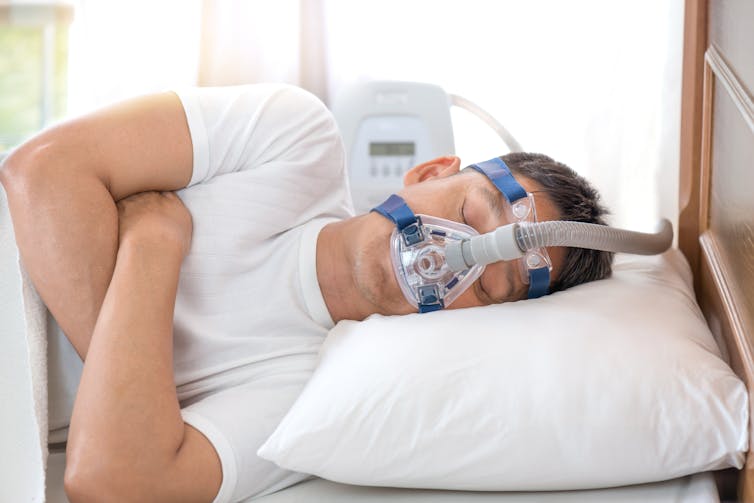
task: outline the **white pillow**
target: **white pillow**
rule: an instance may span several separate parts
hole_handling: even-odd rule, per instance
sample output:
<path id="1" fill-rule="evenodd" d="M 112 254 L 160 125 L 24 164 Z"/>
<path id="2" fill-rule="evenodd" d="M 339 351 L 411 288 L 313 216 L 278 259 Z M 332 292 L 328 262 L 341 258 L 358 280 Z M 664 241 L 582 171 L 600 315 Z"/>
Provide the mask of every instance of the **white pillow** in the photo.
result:
<path id="1" fill-rule="evenodd" d="M 729 466 L 742 467 L 747 446 L 748 405 L 746 388 L 723 360 L 694 299 L 687 263 L 677 250 L 658 257 L 629 258 L 615 267 L 614 277 L 534 300 L 472 309 L 392 317 L 374 316 L 363 322 L 341 322 L 331 331 L 322 349 L 319 365 L 299 399 L 257 454 L 286 468 L 349 484 L 423 488 L 482 490 L 560 490 L 595 488 L 656 481 Z"/>

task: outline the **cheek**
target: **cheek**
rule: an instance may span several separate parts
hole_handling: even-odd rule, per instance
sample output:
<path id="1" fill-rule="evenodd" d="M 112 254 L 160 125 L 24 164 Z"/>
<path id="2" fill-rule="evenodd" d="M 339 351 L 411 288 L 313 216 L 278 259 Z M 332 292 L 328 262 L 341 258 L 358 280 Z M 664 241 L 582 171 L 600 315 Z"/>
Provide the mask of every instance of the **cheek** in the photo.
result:
<path id="1" fill-rule="evenodd" d="M 360 291 L 370 302 L 375 303 L 382 295 L 382 290 L 386 288 L 389 277 L 390 270 L 384 265 L 384 256 L 389 253 L 389 248 L 384 243 L 381 235 L 373 234 L 367 240 L 363 241 L 360 247 L 355 253 L 353 270 L 357 286 Z"/>
<path id="2" fill-rule="evenodd" d="M 495 230 L 498 226 L 502 224 L 490 210 L 489 206 L 483 203 L 481 197 L 468 197 L 463 206 L 463 216 L 465 217 L 467 224 L 482 234 Z"/>
<path id="3" fill-rule="evenodd" d="M 358 290 L 365 300 L 372 304 L 378 313 L 387 315 L 394 314 L 409 314 L 415 310 L 405 299 L 395 277 L 390 258 L 390 235 L 391 231 L 385 235 L 381 233 L 371 234 L 369 238 L 363 241 L 361 246 L 355 255 L 353 269 L 355 282 Z"/>
<path id="4" fill-rule="evenodd" d="M 502 262 L 488 265 L 481 277 L 453 302 L 448 308 L 455 309 L 488 305 L 495 303 L 519 301 L 526 298 L 527 286 L 523 282 L 518 280 L 511 281 L 511 274 L 518 274 L 516 269 L 509 269 L 517 267 L 515 263 L 506 263 Z"/>
<path id="5" fill-rule="evenodd" d="M 483 214 L 480 210 L 478 205 L 468 198 L 462 207 L 462 215 L 467 225 L 473 227 L 477 232 L 484 233 L 485 231 Z"/>
<path id="6" fill-rule="evenodd" d="M 474 291 L 474 287 L 472 286 L 465 292 L 458 297 L 447 309 L 457 309 L 473 307 L 477 307 L 487 305 L 477 297 Z"/>
<path id="7" fill-rule="evenodd" d="M 487 266 L 481 280 L 484 289 L 491 298 L 498 302 L 509 302 L 519 300 L 525 297 L 526 286 L 521 278 L 520 265 L 517 261 L 509 261 L 507 262 L 500 262 L 491 264 Z"/>
<path id="8" fill-rule="evenodd" d="M 447 306 L 447 309 L 456 309 L 482 306 L 490 304 L 484 300 L 479 289 L 479 279 L 473 283 L 449 306 Z"/>

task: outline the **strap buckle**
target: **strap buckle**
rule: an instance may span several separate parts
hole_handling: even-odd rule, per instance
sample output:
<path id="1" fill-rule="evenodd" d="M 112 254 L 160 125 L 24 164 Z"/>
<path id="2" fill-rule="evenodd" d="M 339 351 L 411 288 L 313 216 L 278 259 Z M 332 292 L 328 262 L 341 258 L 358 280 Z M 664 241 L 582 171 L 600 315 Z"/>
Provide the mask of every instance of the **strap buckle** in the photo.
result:
<path id="1" fill-rule="evenodd" d="M 430 312 L 440 310 L 444 308 L 444 303 L 440 297 L 439 289 L 436 284 L 429 284 L 429 285 L 418 286 L 419 304 L 419 312 L 422 313 Z"/>
<path id="2" fill-rule="evenodd" d="M 407 246 L 411 246 L 421 242 L 424 240 L 424 233 L 422 229 L 422 224 L 420 216 L 416 216 L 416 221 L 412 223 L 400 230 L 404 242 Z"/>

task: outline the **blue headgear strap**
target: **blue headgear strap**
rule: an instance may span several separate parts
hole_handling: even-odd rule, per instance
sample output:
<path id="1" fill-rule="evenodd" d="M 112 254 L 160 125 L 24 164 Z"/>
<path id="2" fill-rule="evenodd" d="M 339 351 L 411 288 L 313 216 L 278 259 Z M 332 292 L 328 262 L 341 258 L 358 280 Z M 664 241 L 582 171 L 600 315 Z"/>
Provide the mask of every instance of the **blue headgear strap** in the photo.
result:
<path id="1" fill-rule="evenodd" d="M 496 186 L 510 204 L 517 200 L 527 196 L 527 192 L 515 179 L 507 166 L 502 159 L 497 157 L 486 161 L 471 165 L 470 167 L 483 174 Z"/>
<path id="2" fill-rule="evenodd" d="M 421 227 L 421 219 L 417 217 L 400 196 L 393 194 L 384 202 L 371 210 L 377 212 L 395 223 L 404 240 L 405 244 L 409 246 L 421 242 L 424 238 Z"/>
<path id="3" fill-rule="evenodd" d="M 404 243 L 408 246 L 421 242 L 424 238 L 421 223 L 421 219 L 417 217 L 400 196 L 393 194 L 384 202 L 371 210 L 380 214 L 395 223 L 398 231 L 402 236 Z M 439 310 L 444 307 L 444 302 L 440 297 L 438 289 L 435 285 L 426 285 L 419 288 L 418 292 L 419 298 L 419 312 L 424 313 Z"/>
<path id="4" fill-rule="evenodd" d="M 527 197 L 527 192 L 514 178 L 504 161 L 498 157 L 489 160 L 468 166 L 483 174 L 496 186 L 510 204 L 522 198 Z M 529 270 L 529 285 L 528 298 L 537 298 L 547 294 L 549 290 L 550 275 L 548 266 Z"/>

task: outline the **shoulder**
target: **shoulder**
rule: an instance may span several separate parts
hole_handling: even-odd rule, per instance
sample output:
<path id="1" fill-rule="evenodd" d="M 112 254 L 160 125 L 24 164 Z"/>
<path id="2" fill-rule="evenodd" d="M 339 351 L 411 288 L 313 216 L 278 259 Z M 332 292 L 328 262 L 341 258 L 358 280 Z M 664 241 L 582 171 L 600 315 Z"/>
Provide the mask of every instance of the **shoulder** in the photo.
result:
<path id="1" fill-rule="evenodd" d="M 333 140 L 341 135 L 332 114 L 319 98 L 307 90 L 288 84 L 252 84 L 226 87 L 198 87 L 176 91 L 183 105 L 190 128 L 197 136 L 222 145 L 236 143 L 240 140 L 251 141 L 261 146 L 274 139 L 283 139 L 284 144 L 299 141 L 303 133 L 309 138 L 326 138 Z"/>
<path id="2" fill-rule="evenodd" d="M 317 96 L 302 88 L 290 85 L 263 85 L 267 96 L 263 113 L 273 120 L 292 124 L 297 127 L 314 126 L 318 131 L 332 134 L 338 132 L 334 117 L 328 108 Z"/>
<path id="3" fill-rule="evenodd" d="M 194 158 L 194 173 L 190 185 L 200 183 L 218 175 L 256 168 L 276 162 L 299 163 L 326 158 L 342 163 L 342 140 L 333 116 L 321 100 L 306 90 L 288 84 L 253 84 L 227 87 L 196 87 L 175 91 L 182 103 L 192 139 Z"/>
<path id="4" fill-rule="evenodd" d="M 307 90 L 289 84 L 266 83 L 233 86 L 213 87 L 194 87 L 175 90 L 187 112 L 199 111 L 206 118 L 215 114 L 226 117 L 228 113 L 244 114 L 248 117 L 250 113 L 259 112 L 270 110 L 277 112 L 313 112 L 331 116 L 330 112 L 319 98 Z"/>

